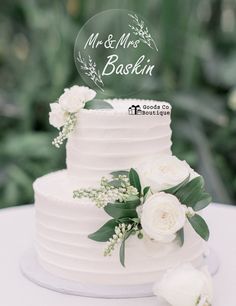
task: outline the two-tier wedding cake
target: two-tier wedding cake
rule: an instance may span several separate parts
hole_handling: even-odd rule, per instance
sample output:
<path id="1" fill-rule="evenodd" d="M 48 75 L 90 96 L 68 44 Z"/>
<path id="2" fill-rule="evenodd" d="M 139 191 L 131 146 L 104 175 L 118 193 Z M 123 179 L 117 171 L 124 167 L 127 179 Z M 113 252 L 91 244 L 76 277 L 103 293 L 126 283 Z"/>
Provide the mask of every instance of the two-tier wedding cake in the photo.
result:
<path id="1" fill-rule="evenodd" d="M 167 270 L 175 268 L 184 263 L 190 263 L 197 267 L 201 266 L 206 245 L 204 240 L 208 239 L 209 234 L 207 225 L 199 212 L 210 203 L 210 197 L 205 191 L 203 178 L 192 170 L 189 165 L 173 156 L 171 150 L 171 107 L 169 103 L 149 100 L 126 99 L 94 100 L 95 92 L 85 87 L 74 86 L 64 92 L 56 103 L 51 104 L 50 123 L 60 130 L 59 135 L 52 143 L 58 148 L 67 137 L 66 158 L 67 169 L 51 173 L 37 179 L 34 183 L 36 214 L 36 248 L 38 260 L 43 269 L 55 276 L 68 280 L 86 284 L 119 285 L 149 284 L 160 280 Z"/>

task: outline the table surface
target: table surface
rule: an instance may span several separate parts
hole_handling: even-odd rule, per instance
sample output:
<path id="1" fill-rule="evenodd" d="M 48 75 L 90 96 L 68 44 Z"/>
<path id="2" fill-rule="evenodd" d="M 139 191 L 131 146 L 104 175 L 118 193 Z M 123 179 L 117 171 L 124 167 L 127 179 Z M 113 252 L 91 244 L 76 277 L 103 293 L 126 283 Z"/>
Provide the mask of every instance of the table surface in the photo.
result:
<path id="1" fill-rule="evenodd" d="M 32 247 L 34 232 L 34 209 L 32 205 L 4 209 L 0 210 L 0 246 L 1 250 L 0 255 L 0 305 L 9 306 L 76 306 L 80 305 L 87 306 L 107 306 L 113 304 L 113 306 L 144 306 L 153 306 L 157 304 L 155 297 L 123 300 L 118 300 L 98 299 L 65 295 L 42 288 L 27 280 L 21 273 L 19 267 L 19 259 L 26 249 Z M 214 290 L 215 296 L 213 306 L 236 306 L 236 283 L 235 279 L 236 273 L 236 207 L 219 204 L 212 204 L 204 213 L 211 231 L 210 245 L 217 253 L 221 262 L 219 271 L 214 278 Z"/>

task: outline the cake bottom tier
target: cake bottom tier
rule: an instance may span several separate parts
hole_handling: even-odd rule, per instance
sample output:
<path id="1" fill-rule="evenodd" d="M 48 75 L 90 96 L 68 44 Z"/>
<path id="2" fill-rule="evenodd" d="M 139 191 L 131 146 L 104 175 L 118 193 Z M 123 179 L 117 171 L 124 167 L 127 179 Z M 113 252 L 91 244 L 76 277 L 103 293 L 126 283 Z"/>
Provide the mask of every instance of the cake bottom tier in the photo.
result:
<path id="1" fill-rule="evenodd" d="M 111 257 L 104 257 L 103 253 L 106 243 L 92 241 L 88 237 L 89 234 L 94 232 L 111 218 L 101 208 L 97 208 L 93 203 L 86 199 L 73 199 L 73 190 L 79 188 L 70 179 L 65 169 L 42 177 L 36 180 L 34 184 L 36 215 L 36 236 L 35 245 L 39 262 L 44 269 L 53 274 L 64 279 L 85 283 L 109 285 L 129 285 L 151 283 L 157 281 L 163 274 L 166 270 L 174 267 L 180 264 L 190 262 L 196 266 L 200 266 L 203 261 L 203 256 L 206 246 L 205 242 L 193 231 L 189 224 L 185 224 L 185 242 L 182 248 L 179 246 L 177 240 L 170 244 L 158 243 L 145 239 L 139 239 L 133 235 L 126 243 L 126 268 L 121 265 L 119 259 L 119 246 L 113 253 Z"/>

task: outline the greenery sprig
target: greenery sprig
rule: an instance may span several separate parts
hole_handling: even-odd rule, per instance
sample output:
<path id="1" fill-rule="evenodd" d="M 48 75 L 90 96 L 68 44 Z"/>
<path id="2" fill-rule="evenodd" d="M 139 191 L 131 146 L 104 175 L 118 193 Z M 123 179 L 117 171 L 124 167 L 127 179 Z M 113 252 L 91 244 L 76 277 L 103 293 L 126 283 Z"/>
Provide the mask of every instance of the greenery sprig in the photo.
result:
<path id="1" fill-rule="evenodd" d="M 73 198 L 79 198 L 86 197 L 90 199 L 95 202 L 97 207 L 101 208 L 106 206 L 110 203 L 116 202 L 124 202 L 133 196 L 138 196 L 138 190 L 133 186 L 131 184 L 128 177 L 123 173 L 125 172 L 121 172 L 114 174 L 112 180 L 106 179 L 108 178 L 102 177 L 100 184 L 100 188 L 92 188 L 86 189 L 86 188 L 73 191 Z"/>
<path id="2" fill-rule="evenodd" d="M 116 171 L 111 173 L 112 177 L 110 181 L 104 178 L 102 178 L 99 189 L 82 189 L 74 191 L 74 197 L 78 198 L 87 197 L 93 200 L 98 207 L 102 207 L 108 215 L 112 217 L 111 219 L 95 232 L 89 235 L 89 238 L 95 241 L 103 242 L 107 242 L 107 247 L 105 248 L 104 255 L 109 257 L 117 244 L 120 244 L 120 261 L 123 266 L 125 266 L 125 241 L 129 238 L 131 234 L 135 235 L 135 233 L 140 240 L 143 237 L 141 224 L 136 209 L 142 202 L 143 197 L 147 195 L 149 188 L 144 188 L 142 193 L 140 180 L 136 170 L 131 168 L 130 171 Z M 108 201 L 107 197 L 111 197 L 114 201 Z"/>
<path id="3" fill-rule="evenodd" d="M 74 129 L 76 125 L 77 120 L 76 113 L 69 113 L 67 114 L 67 118 L 65 122 L 65 123 L 59 132 L 59 134 L 52 142 L 53 145 L 57 148 L 58 148 L 63 144 L 64 140 L 68 138 L 68 136 Z"/>
<path id="4" fill-rule="evenodd" d="M 149 185 L 142 188 L 139 176 L 135 169 L 132 168 L 128 171 L 116 171 L 111 173 L 113 179 L 102 178 L 100 188 L 96 189 L 82 189 L 74 191 L 74 197 L 77 198 L 87 197 L 94 201 L 98 207 L 102 207 L 107 214 L 112 218 L 96 231 L 88 236 L 91 239 L 98 242 L 108 242 L 104 252 L 104 256 L 110 256 L 117 245 L 120 245 L 120 251 L 119 253 L 121 265 L 125 266 L 125 245 L 126 241 L 132 234 L 141 239 L 143 238 L 142 226 L 140 217 L 137 212 L 137 208 L 143 205 L 151 192 Z M 209 205 L 211 201 L 210 195 L 205 191 L 203 178 L 199 176 L 191 180 L 189 175 L 185 180 L 176 186 L 162 191 L 173 195 L 178 198 L 179 202 L 186 207 L 186 215 L 187 219 L 197 234 L 205 240 L 209 239 L 209 230 L 205 221 L 197 212 Z M 181 247 L 184 243 L 184 228 L 182 228 L 176 233 Z"/>
<path id="5" fill-rule="evenodd" d="M 78 120 L 78 114 L 80 110 L 79 108 L 78 111 L 74 112 L 70 112 L 62 110 L 60 112 L 64 112 L 64 116 L 65 120 L 62 126 L 60 127 L 59 134 L 57 137 L 56 136 L 52 142 L 52 143 L 55 147 L 59 148 L 68 137 L 73 130 L 74 130 Z M 85 103 L 83 108 L 88 110 L 105 109 L 111 109 L 113 108 L 111 104 L 103 100 L 98 99 L 94 99 L 90 101 L 88 101 Z"/>

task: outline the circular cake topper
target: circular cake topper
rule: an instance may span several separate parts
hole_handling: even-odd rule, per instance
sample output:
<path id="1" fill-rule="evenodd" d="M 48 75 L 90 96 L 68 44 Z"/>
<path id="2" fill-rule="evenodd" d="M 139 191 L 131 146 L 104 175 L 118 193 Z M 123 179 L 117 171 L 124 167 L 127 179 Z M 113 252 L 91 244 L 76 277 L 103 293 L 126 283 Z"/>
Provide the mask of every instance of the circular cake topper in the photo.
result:
<path id="1" fill-rule="evenodd" d="M 86 84 L 98 92 L 106 96 L 127 96 L 143 89 L 156 72 L 157 68 L 156 66 L 158 49 L 156 40 L 150 30 L 150 26 L 146 22 L 143 17 L 133 12 L 125 10 L 115 9 L 101 12 L 88 20 L 78 33 L 75 44 L 74 53 L 75 64 L 79 73 Z"/>

